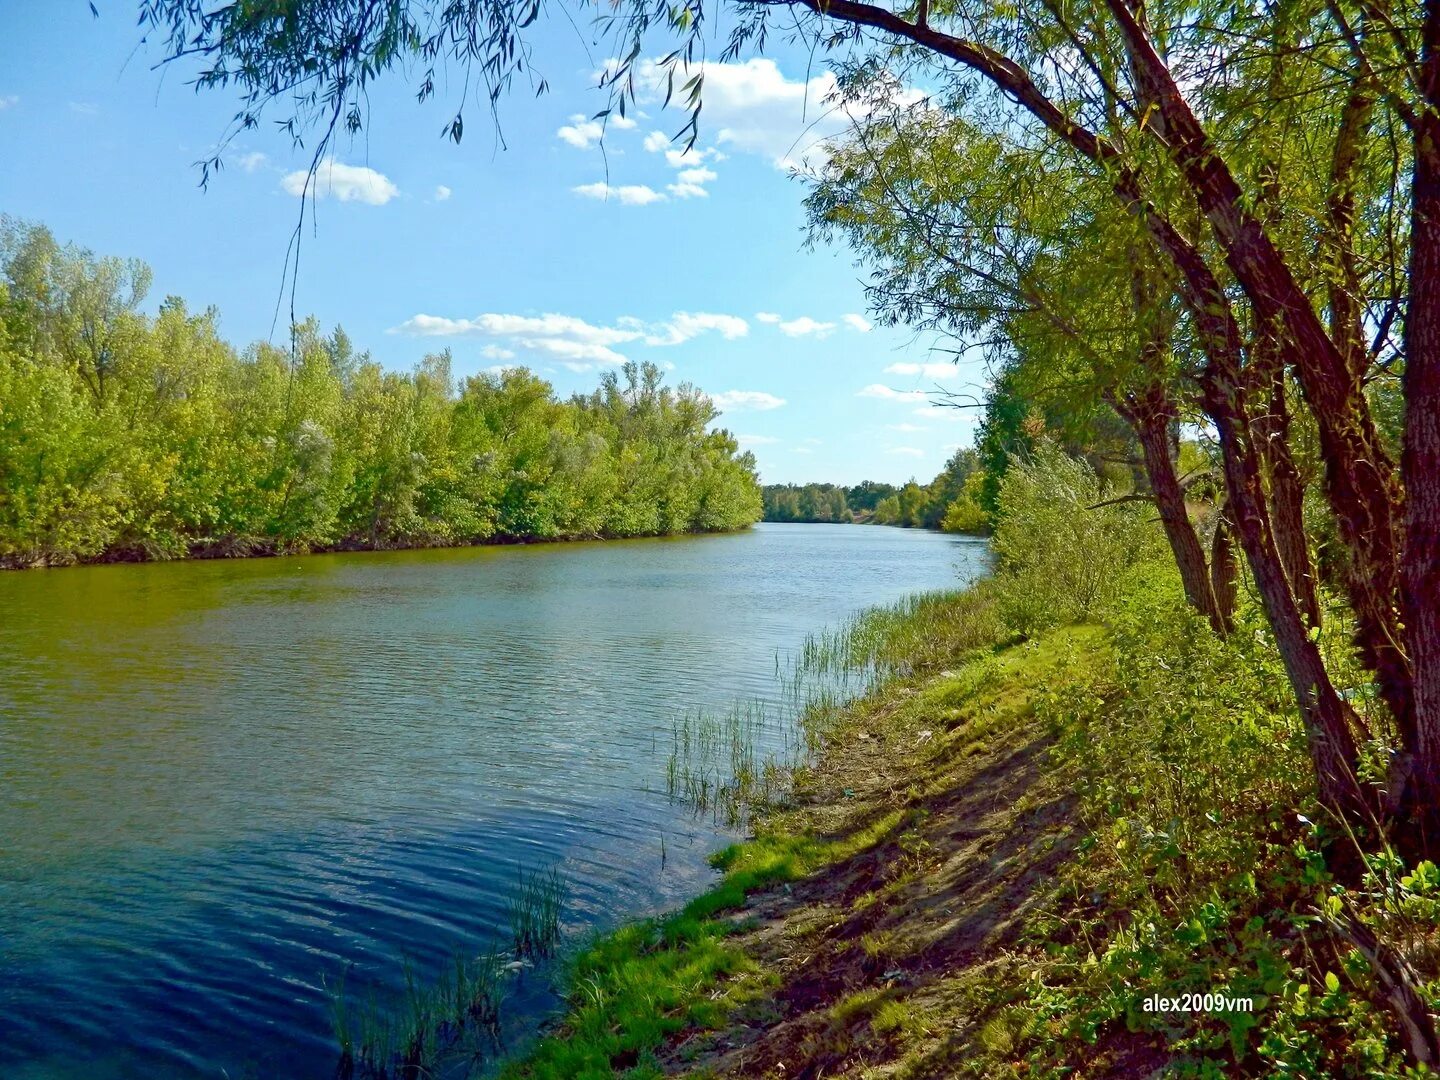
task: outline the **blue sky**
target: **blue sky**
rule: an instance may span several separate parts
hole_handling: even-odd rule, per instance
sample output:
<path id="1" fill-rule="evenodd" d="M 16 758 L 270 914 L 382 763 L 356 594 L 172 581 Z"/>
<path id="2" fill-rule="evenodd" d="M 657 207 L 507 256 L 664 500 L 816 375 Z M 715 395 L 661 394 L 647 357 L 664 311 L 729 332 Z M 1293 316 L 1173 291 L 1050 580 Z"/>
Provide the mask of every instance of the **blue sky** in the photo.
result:
<path id="1" fill-rule="evenodd" d="M 502 364 L 529 365 L 565 393 L 592 388 L 599 370 L 624 357 L 670 366 L 669 382 L 692 381 L 717 399 L 728 426 L 755 452 L 766 482 L 931 479 L 954 446 L 971 443 L 974 411 L 934 408 L 924 394 L 937 383 L 973 391 L 985 376 L 974 362 L 956 369 L 927 336 L 869 325 L 860 277 L 847 248 L 802 249 L 804 184 L 787 173 L 815 139 L 841 126 L 822 103 L 831 79 L 798 48 L 776 41 L 765 57 L 708 69 L 699 150 L 681 159 L 666 138 L 685 123 L 682 113 L 644 102 L 631 127 L 609 126 L 602 141 L 586 118 L 607 104 L 592 75 L 606 54 L 567 26 L 542 30 L 535 57 L 551 91 L 537 100 L 522 90 L 500 104 L 502 144 L 482 107 L 468 106 L 466 139 L 458 146 L 439 137 L 460 90 L 445 86 L 423 107 L 399 79 L 379 86 L 364 137 L 335 145 L 333 167 L 322 172 L 315 231 L 306 226 L 295 301 L 297 313 L 344 326 L 354 341 L 386 366 L 409 369 L 425 352 L 451 347 L 458 375 Z M 309 160 L 281 134 L 249 133 L 231 145 L 225 170 L 202 192 L 194 164 L 217 140 L 236 105 L 223 91 L 195 95 L 179 70 L 157 71 L 158 49 L 139 47 L 132 3 L 101 3 L 98 21 L 82 0 L 9 6 L 0 57 L 0 211 L 38 222 L 98 253 L 141 257 L 155 269 L 151 306 L 170 294 L 220 309 L 223 333 L 238 345 L 270 336 L 286 247 L 300 206 L 295 175 Z"/>

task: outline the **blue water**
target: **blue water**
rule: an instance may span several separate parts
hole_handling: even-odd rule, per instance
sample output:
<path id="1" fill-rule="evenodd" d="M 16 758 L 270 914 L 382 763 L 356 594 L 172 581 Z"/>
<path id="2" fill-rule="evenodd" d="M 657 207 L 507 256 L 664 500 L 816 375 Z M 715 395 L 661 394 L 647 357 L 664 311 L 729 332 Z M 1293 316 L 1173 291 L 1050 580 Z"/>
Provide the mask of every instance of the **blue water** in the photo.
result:
<path id="1" fill-rule="evenodd" d="M 808 635 L 868 606 L 965 582 L 984 568 L 983 544 L 929 533 L 864 526 L 763 525 L 743 534 L 668 540 L 82 568 L 0 575 L 0 1074 L 8 1078 L 330 1077 L 337 1061 L 323 979 L 392 993 L 407 957 L 421 974 L 502 934 L 519 867 L 558 867 L 568 886 L 566 938 L 681 903 L 713 879 L 704 858 L 725 836 L 665 798 L 664 773 L 675 718 L 688 710 L 779 698 L 775 666 Z M 513 980 L 506 1039 L 523 1038 L 556 1003 L 542 972 Z"/>

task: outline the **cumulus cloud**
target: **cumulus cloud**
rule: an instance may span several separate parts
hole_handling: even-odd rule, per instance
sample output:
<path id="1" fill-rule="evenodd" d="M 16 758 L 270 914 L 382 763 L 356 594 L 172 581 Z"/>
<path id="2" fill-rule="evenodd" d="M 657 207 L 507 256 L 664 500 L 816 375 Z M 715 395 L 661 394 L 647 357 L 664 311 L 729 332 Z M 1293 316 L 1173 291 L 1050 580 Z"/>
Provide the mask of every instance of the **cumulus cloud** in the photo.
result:
<path id="1" fill-rule="evenodd" d="M 784 399 L 762 391 L 732 390 L 712 395 L 712 401 L 721 411 L 770 411 L 781 407 L 786 404 Z"/>
<path id="2" fill-rule="evenodd" d="M 847 326 L 856 331 L 862 333 L 869 332 L 872 328 L 872 324 L 861 315 L 853 313 L 842 315 L 842 320 Z"/>
<path id="3" fill-rule="evenodd" d="M 921 457 L 925 456 L 925 452 L 920 448 L 902 446 L 887 448 L 884 452 L 890 455 L 917 457 Z"/>
<path id="4" fill-rule="evenodd" d="M 960 373 L 958 368 L 955 364 L 947 362 L 898 362 L 885 367 L 884 372 L 888 374 L 915 376 L 921 376 L 932 379 L 941 380 L 957 377 Z"/>
<path id="5" fill-rule="evenodd" d="M 615 347 L 633 342 L 655 347 L 677 345 L 707 333 L 715 333 L 729 341 L 748 335 L 750 325 L 738 316 L 706 312 L 676 312 L 667 320 L 651 322 L 628 316 L 615 320 L 614 326 L 596 325 L 578 317 L 556 313 L 533 315 L 486 313 L 470 318 L 451 318 L 420 313 L 390 331 L 428 337 L 480 337 L 493 339 L 480 352 L 489 359 L 512 360 L 519 350 L 541 354 L 574 371 L 588 371 L 598 366 L 624 363 L 628 358 Z"/>
<path id="6" fill-rule="evenodd" d="M 574 316 L 551 313 L 534 316 L 488 313 L 470 319 L 455 319 L 419 313 L 398 326 L 395 331 L 425 336 L 502 336 L 549 337 L 562 336 L 592 343 L 609 345 L 632 340 L 641 335 L 633 331 L 596 326 Z"/>
<path id="7" fill-rule="evenodd" d="M 677 170 L 701 165 L 707 159 L 713 162 L 725 161 L 725 155 L 713 148 L 706 148 L 692 147 L 688 149 L 674 147 L 664 150 L 664 157 L 667 164 L 672 168 Z"/>
<path id="8" fill-rule="evenodd" d="M 589 149 L 599 143 L 606 131 L 606 122 L 588 118 L 581 114 L 572 115 L 568 124 L 559 128 L 556 133 L 557 137 L 570 145 L 580 149 Z M 634 120 L 628 117 L 622 117 L 617 114 L 607 118 L 609 127 L 621 130 L 634 128 L 636 124 Z"/>
<path id="9" fill-rule="evenodd" d="M 597 182 L 571 188 L 573 192 L 587 198 L 606 200 L 613 198 L 623 205 L 644 205 L 665 200 L 666 196 L 645 185 L 624 185 L 614 186 L 604 182 Z"/>
<path id="10" fill-rule="evenodd" d="M 772 325 L 780 323 L 783 319 L 780 315 L 770 312 L 760 312 L 755 315 L 756 320 L 764 324 L 768 324 Z"/>
<path id="11" fill-rule="evenodd" d="M 808 316 L 802 316 L 792 320 L 780 322 L 778 326 L 779 330 L 787 336 L 792 337 L 813 336 L 822 339 L 830 335 L 836 327 L 835 323 L 818 321 Z"/>
<path id="12" fill-rule="evenodd" d="M 773 59 L 761 57 L 733 63 L 709 63 L 702 65 L 704 111 L 707 129 L 714 132 L 717 145 L 761 156 L 784 170 L 804 163 L 811 149 L 849 126 L 849 121 L 825 100 L 836 88 L 836 78 L 829 70 L 808 81 L 788 79 Z M 650 60 L 637 67 L 638 78 L 662 96 L 667 73 L 662 65 Z"/>
<path id="13" fill-rule="evenodd" d="M 731 340 L 746 336 L 749 332 L 749 324 L 742 318 L 726 314 L 677 312 L 666 322 L 650 324 L 628 317 L 617 320 L 620 326 L 641 330 L 646 345 L 674 345 L 682 343 L 707 332 L 718 332 L 724 339 Z"/>
<path id="14" fill-rule="evenodd" d="M 434 199 L 437 202 L 447 201 L 453 193 L 451 188 L 443 184 L 435 186 Z"/>
<path id="15" fill-rule="evenodd" d="M 254 173 L 269 163 L 268 155 L 258 150 L 241 154 L 235 158 L 235 164 L 246 173 Z"/>
<path id="16" fill-rule="evenodd" d="M 924 391 L 899 391 L 885 385 L 876 383 L 867 385 L 858 392 L 855 396 L 905 402 L 921 402 L 926 400 L 926 395 Z"/>
<path id="17" fill-rule="evenodd" d="M 706 197 L 708 193 L 704 185 L 717 179 L 717 174 L 711 169 L 699 167 L 679 171 L 676 176 L 676 182 L 668 185 L 667 190 L 677 198 Z"/>
<path id="18" fill-rule="evenodd" d="M 282 189 L 296 197 L 311 194 L 318 198 L 334 198 L 342 202 L 358 201 L 370 205 L 383 205 L 400 194 L 398 187 L 385 175 L 369 167 L 347 165 L 325 156 L 321 161 L 307 193 L 308 174 L 303 170 L 297 170 L 286 175 L 281 182 Z"/>
<path id="19" fill-rule="evenodd" d="M 529 350 L 543 353 L 555 359 L 570 370 L 580 372 L 592 370 L 595 366 L 623 364 L 628 357 L 607 346 L 563 338 L 517 338 L 517 344 Z"/>

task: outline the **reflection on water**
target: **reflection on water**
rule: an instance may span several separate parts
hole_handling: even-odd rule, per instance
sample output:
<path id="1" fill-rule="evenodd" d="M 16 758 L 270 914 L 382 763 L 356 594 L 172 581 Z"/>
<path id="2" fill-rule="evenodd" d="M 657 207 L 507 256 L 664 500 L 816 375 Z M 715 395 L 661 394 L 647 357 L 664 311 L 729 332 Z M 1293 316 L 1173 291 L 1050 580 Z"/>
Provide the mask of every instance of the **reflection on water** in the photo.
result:
<path id="1" fill-rule="evenodd" d="M 729 537 L 94 568 L 0 575 L 0 1019 L 0 1064 L 6 1077 L 327 1076 L 335 1061 L 321 980 L 353 963 L 355 981 L 389 978 L 406 956 L 422 971 L 501 927 L 517 867 L 559 865 L 571 889 L 565 919 L 573 930 L 668 906 L 704 887 L 716 834 L 664 799 L 662 770 L 675 715 L 778 694 L 775 662 L 812 632 L 863 607 L 969 579 L 983 567 L 984 548 L 972 541 L 887 528 L 781 525 Z M 539 979 L 517 986 L 512 1016 L 529 1018 L 549 1002 Z"/>

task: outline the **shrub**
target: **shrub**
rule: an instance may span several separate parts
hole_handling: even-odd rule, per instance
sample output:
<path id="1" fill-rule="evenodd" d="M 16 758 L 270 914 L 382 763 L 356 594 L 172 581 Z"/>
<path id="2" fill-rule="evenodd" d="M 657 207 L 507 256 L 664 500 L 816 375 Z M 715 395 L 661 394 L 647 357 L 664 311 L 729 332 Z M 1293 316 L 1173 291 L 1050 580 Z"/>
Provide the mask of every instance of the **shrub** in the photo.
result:
<path id="1" fill-rule="evenodd" d="M 1000 484 L 998 520 L 993 539 L 998 571 L 996 585 L 1002 618 L 1017 632 L 1028 637 L 1059 625 L 1095 619 L 1118 597 L 1122 578 L 1129 568 L 1163 556 L 1163 537 L 1147 519 L 1142 504 L 1114 501 L 1118 494 L 1082 461 L 1071 458 L 1051 443 L 1041 442 L 1027 459 L 1016 459 Z"/>

